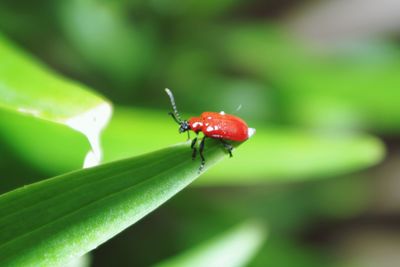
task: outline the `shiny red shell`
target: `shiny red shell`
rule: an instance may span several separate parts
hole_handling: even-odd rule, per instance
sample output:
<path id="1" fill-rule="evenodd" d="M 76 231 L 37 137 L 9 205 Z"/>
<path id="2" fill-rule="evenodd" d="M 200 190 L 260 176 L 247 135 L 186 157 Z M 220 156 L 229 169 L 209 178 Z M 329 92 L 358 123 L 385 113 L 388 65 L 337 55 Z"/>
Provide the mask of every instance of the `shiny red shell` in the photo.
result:
<path id="1" fill-rule="evenodd" d="M 190 129 L 196 132 L 202 132 L 205 136 L 213 138 L 230 140 L 235 141 L 246 141 L 249 137 L 249 129 L 246 123 L 241 119 L 235 116 L 223 113 L 209 112 L 204 112 L 198 117 L 193 117 L 188 120 Z"/>

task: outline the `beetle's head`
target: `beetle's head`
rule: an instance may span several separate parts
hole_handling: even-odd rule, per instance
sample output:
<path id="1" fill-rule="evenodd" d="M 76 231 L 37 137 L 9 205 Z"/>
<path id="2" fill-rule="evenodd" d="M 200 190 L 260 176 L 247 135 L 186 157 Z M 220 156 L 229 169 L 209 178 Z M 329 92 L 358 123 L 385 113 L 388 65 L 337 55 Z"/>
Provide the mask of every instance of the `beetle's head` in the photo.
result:
<path id="1" fill-rule="evenodd" d="M 179 133 L 182 133 L 187 131 L 190 130 L 190 126 L 188 122 L 188 121 L 185 120 L 180 122 Z"/>

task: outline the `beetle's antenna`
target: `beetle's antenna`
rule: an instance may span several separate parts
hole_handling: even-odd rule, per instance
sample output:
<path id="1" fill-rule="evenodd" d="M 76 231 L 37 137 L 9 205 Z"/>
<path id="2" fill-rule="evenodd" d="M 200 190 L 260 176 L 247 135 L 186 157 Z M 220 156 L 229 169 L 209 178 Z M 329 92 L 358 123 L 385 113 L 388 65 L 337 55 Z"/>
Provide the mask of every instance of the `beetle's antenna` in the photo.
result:
<path id="1" fill-rule="evenodd" d="M 174 113 L 172 114 L 171 112 L 171 115 L 175 115 L 173 116 L 176 121 L 180 124 L 182 120 L 181 119 L 176 106 L 173 94 L 172 93 L 170 90 L 171 89 L 166 88 L 165 91 L 168 95 L 170 99 L 173 109 Z"/>

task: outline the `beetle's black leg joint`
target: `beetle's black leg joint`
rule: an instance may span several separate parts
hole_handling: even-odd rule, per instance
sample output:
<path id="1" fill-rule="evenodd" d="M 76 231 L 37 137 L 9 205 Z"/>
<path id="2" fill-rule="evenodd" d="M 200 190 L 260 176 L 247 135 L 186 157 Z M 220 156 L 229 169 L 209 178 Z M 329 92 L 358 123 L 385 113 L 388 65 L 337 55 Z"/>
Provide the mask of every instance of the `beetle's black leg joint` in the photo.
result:
<path id="1" fill-rule="evenodd" d="M 197 150 L 195 145 L 196 145 L 198 139 L 197 135 L 192 141 L 191 143 L 192 155 L 192 160 L 195 160 L 197 154 Z"/>
<path id="2" fill-rule="evenodd" d="M 199 147 L 199 152 L 201 159 L 201 164 L 199 170 L 200 173 L 203 169 L 205 164 L 205 159 L 203 154 L 205 142 L 206 136 L 204 136 L 201 141 Z"/>
<path id="3" fill-rule="evenodd" d="M 192 140 L 191 145 L 192 150 L 195 146 L 195 145 L 197 142 L 198 137 L 197 136 Z"/>
<path id="4" fill-rule="evenodd" d="M 228 152 L 230 157 L 234 156 L 232 154 L 233 146 L 224 140 L 222 139 L 220 139 L 220 141 Z"/>

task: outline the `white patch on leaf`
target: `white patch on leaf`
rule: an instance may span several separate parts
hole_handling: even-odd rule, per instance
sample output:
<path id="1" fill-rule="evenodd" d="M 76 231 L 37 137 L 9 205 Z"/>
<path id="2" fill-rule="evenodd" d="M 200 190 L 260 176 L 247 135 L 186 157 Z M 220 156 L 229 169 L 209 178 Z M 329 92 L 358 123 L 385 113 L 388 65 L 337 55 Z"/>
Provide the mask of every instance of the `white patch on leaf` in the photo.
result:
<path id="1" fill-rule="evenodd" d="M 112 106 L 108 103 L 103 103 L 90 110 L 72 118 L 67 120 L 65 123 L 70 127 L 84 134 L 87 138 L 89 142 L 92 150 L 87 153 L 83 166 L 85 168 L 87 168 L 98 165 L 102 159 L 102 152 L 100 142 L 100 137 L 101 133 L 104 128 L 108 123 L 111 117 L 112 113 Z"/>

